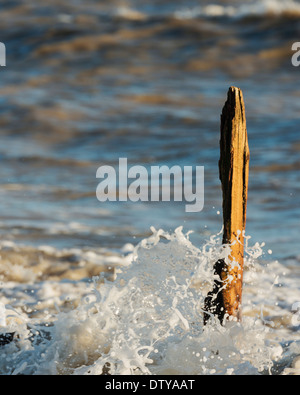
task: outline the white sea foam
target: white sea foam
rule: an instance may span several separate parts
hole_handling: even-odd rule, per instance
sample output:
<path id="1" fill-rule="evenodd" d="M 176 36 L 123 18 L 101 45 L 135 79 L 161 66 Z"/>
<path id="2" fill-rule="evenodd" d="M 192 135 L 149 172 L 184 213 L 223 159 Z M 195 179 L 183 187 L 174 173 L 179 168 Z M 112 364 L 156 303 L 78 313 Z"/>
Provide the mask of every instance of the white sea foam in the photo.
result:
<path id="1" fill-rule="evenodd" d="M 114 14 L 115 16 L 129 20 L 136 21 L 142 21 L 146 19 L 147 19 L 147 15 L 141 12 L 126 6 L 120 6 L 122 7 L 117 7 Z"/>
<path id="2" fill-rule="evenodd" d="M 5 328 L 6 326 L 6 309 L 4 304 L 2 303 L 0 303 L 0 328 Z"/>
<path id="3" fill-rule="evenodd" d="M 180 9 L 175 12 L 175 17 L 179 19 L 192 19 L 198 17 L 233 17 L 242 18 L 248 16 L 262 16 L 271 14 L 276 15 L 280 15 L 286 13 L 291 13 L 300 14 L 300 2 L 293 0 L 263 0 L 254 2 L 244 3 L 242 2 L 236 5 L 211 4 L 204 6 L 198 6 L 191 8 L 184 8 Z"/>
<path id="4" fill-rule="evenodd" d="M 216 319 L 203 328 L 203 301 L 213 283 L 213 265 L 216 260 L 229 253 L 221 246 L 221 235 L 212 236 L 200 249 L 193 245 L 186 234 L 179 228 L 173 233 L 152 229 L 152 235 L 135 246 L 127 245 L 124 249 L 125 256 L 110 263 L 116 267 L 116 277 L 114 281 L 101 274 L 92 280 L 68 281 L 60 279 L 39 281 L 34 277 L 26 283 L 3 282 L 0 315 L 3 332 L 15 332 L 15 341 L 1 347 L 0 374 L 101 374 L 104 368 L 112 374 L 251 374 L 272 373 L 299 374 L 300 338 L 293 325 L 291 307 L 296 300 L 300 300 L 299 280 L 295 278 L 295 272 L 277 262 L 260 263 L 264 243 L 251 245 L 250 237 L 246 238 L 246 255 L 242 323 L 230 322 L 223 328 Z M 85 258 L 95 259 L 95 253 L 85 254 Z M 45 248 L 48 254 L 55 252 Z"/>

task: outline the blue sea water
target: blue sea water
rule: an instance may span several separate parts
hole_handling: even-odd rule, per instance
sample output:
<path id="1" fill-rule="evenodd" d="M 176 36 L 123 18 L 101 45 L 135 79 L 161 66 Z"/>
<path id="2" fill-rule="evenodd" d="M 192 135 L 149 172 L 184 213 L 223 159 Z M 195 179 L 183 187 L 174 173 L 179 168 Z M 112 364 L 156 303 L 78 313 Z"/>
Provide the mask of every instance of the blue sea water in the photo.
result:
<path id="1" fill-rule="evenodd" d="M 6 67 L 0 67 L 0 236 L 3 241 L 38 251 L 41 246 L 49 246 L 57 250 L 102 248 L 110 251 L 119 250 L 127 243 L 135 244 L 151 234 L 150 226 L 172 232 L 179 226 L 194 232 L 189 236 L 193 244 L 200 247 L 212 235 L 219 233 L 222 227 L 222 196 L 218 170 L 220 115 L 230 85 L 239 86 L 244 94 L 251 159 L 246 233 L 252 237 L 253 242 L 265 242 L 272 259 L 297 268 L 300 262 L 299 232 L 300 218 L 300 144 L 299 125 L 300 107 L 299 68 L 292 66 L 292 44 L 300 40 L 300 1 L 225 1 L 212 3 L 204 1 L 101 1 L 16 1 L 1 4 L 1 40 L 6 46 Z M 101 165 L 118 166 L 119 158 L 128 158 L 128 165 L 157 166 L 205 166 L 205 208 L 200 213 L 185 213 L 185 202 L 99 202 L 96 197 L 96 171 Z"/>

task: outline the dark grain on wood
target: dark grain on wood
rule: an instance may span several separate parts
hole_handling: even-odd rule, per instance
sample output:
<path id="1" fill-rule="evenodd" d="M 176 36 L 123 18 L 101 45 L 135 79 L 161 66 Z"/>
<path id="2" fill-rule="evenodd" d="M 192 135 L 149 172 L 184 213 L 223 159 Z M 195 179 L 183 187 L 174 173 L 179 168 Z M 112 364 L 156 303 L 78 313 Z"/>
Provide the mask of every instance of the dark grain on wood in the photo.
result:
<path id="1" fill-rule="evenodd" d="M 6 333 L 4 334 L 0 334 L 0 346 L 3 346 L 12 342 L 14 338 L 14 333 Z"/>

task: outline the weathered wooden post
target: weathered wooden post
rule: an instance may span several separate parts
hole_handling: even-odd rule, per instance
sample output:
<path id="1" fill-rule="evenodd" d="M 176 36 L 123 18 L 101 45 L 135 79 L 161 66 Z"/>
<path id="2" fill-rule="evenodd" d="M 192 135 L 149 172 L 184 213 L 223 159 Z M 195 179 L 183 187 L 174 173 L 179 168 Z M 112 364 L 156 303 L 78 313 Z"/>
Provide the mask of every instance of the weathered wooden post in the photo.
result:
<path id="1" fill-rule="evenodd" d="M 208 295 L 205 301 L 205 308 L 204 323 L 206 323 L 212 313 L 216 315 L 222 323 L 225 317 L 234 317 L 239 320 L 242 316 L 240 311 L 242 296 L 243 274 L 244 246 L 244 235 L 246 220 L 247 196 L 248 192 L 249 158 L 250 157 L 248 143 L 244 103 L 242 91 L 238 88 L 234 87 L 229 87 L 228 96 L 221 115 L 221 128 L 220 151 L 219 171 L 223 194 L 223 223 L 224 227 L 223 240 L 223 245 L 230 245 L 231 251 L 230 256 L 225 260 L 219 260 L 215 265 L 215 272 L 220 278 L 215 281 L 213 290 Z"/>

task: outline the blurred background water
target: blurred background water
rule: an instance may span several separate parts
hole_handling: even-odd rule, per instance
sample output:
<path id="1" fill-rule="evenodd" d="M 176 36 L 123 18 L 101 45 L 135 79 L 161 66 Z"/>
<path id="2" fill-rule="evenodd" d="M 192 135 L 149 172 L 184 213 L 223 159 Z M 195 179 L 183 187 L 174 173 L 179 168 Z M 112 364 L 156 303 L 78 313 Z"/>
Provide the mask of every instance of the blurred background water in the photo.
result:
<path id="1" fill-rule="evenodd" d="M 196 0 L 175 1 L 115 0 L 105 1 L 79 0 L 63 1 L 11 0 L 0 2 L 1 40 L 6 45 L 7 66 L 0 69 L 0 207 L 0 232 L 2 240 L 10 240 L 18 244 L 34 246 L 48 245 L 57 248 L 121 248 L 126 242 L 135 243 L 149 234 L 150 225 L 169 231 L 183 224 L 185 230 L 194 230 L 191 240 L 198 246 L 207 237 L 220 231 L 222 226 L 221 188 L 218 173 L 220 115 L 229 86 L 234 85 L 243 89 L 251 154 L 247 231 L 255 241 L 265 241 L 268 249 L 273 250 L 273 258 L 300 262 L 299 226 L 300 222 L 299 194 L 300 190 L 300 145 L 299 124 L 300 108 L 299 69 L 291 65 L 292 43 L 300 40 L 300 1 L 237 1 L 227 0 L 211 2 Z M 96 198 L 96 169 L 102 165 L 118 166 L 119 157 L 128 157 L 128 165 L 205 166 L 205 206 L 201 213 L 185 213 L 184 203 L 136 203 L 124 202 L 100 203 Z"/>
<path id="2" fill-rule="evenodd" d="M 216 0 L 212 2 L 201 0 L 68 0 L 2 0 L 0 6 L 0 41 L 6 45 L 6 67 L 0 67 L 0 349 L 0 374 L 100 374 L 110 366 L 113 372 L 177 374 L 233 374 L 270 373 L 299 374 L 300 349 L 299 314 L 291 314 L 300 298 L 300 251 L 299 236 L 300 214 L 300 142 L 299 127 L 300 107 L 299 68 L 292 66 L 292 43 L 300 41 L 300 0 Z M 220 238 L 209 237 L 220 233 L 222 226 L 222 197 L 218 165 L 219 158 L 220 116 L 229 89 L 233 84 L 243 90 L 251 155 L 247 225 L 246 234 L 253 236 L 246 253 L 243 299 L 243 325 L 224 330 L 212 325 L 208 331 L 203 330 L 201 312 L 212 281 L 213 263 L 218 259 Z M 98 166 L 109 165 L 118 168 L 119 158 L 128 158 L 128 166 L 205 166 L 205 200 L 203 212 L 185 213 L 185 202 L 99 202 L 96 197 Z M 195 232 L 189 236 L 192 245 L 177 228 Z M 5 333 L 14 333 L 14 341 L 5 345 Z M 158 232 L 149 230 L 151 226 L 169 233 Z M 260 245 L 266 243 L 262 259 Z"/>

